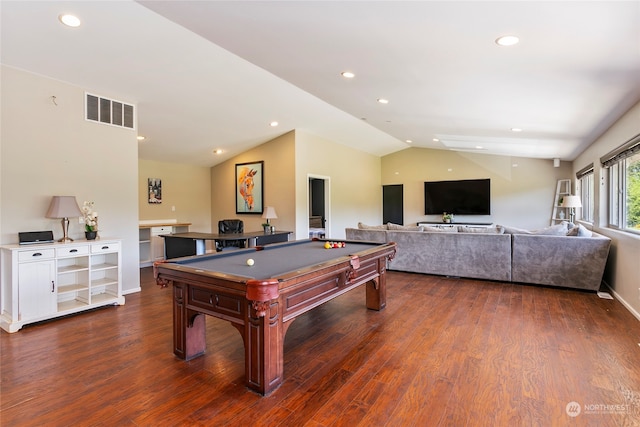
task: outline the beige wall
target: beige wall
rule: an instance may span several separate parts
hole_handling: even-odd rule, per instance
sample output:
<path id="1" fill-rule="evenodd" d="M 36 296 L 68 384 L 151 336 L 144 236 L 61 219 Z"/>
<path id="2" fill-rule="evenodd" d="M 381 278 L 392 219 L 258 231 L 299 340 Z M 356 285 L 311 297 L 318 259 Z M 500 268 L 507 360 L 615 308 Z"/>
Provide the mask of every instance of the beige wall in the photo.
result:
<path id="1" fill-rule="evenodd" d="M 561 162 L 560 168 L 554 168 L 552 160 L 524 158 L 417 148 L 410 148 L 382 157 L 382 185 L 402 184 L 404 192 L 404 224 L 414 224 L 419 221 L 441 221 L 441 216 L 424 214 L 424 181 L 430 181 L 491 178 L 491 216 L 457 216 L 454 221 L 490 222 L 532 229 L 549 226 L 557 180 L 570 178 L 571 170 L 569 163 Z"/>
<path id="2" fill-rule="evenodd" d="M 279 230 L 295 231 L 295 200 L 294 189 L 295 185 L 294 176 L 295 167 L 294 163 L 295 133 L 292 131 L 211 168 L 211 229 L 217 231 L 217 224 L 220 219 L 237 218 L 243 220 L 245 231 L 259 231 L 264 220 L 258 214 L 236 214 L 235 205 L 235 164 L 253 162 L 264 161 L 264 206 L 274 206 L 279 219 L 272 220 L 272 224 Z"/>
<path id="3" fill-rule="evenodd" d="M 211 232 L 211 168 L 181 164 L 160 162 L 140 159 L 138 163 L 139 167 L 138 172 L 138 207 L 140 220 L 160 220 L 175 219 L 179 222 L 188 222 L 192 223 L 190 230 L 200 232 Z M 162 204 L 148 204 L 147 189 L 148 178 L 162 178 Z"/>
<path id="4" fill-rule="evenodd" d="M 380 223 L 382 219 L 382 194 L 380 176 L 380 158 L 345 146 L 335 142 L 328 141 L 311 134 L 296 130 L 296 150 L 295 154 L 296 182 L 296 203 L 297 235 L 306 238 L 308 234 L 308 176 L 327 178 L 330 184 L 330 206 L 326 207 L 329 226 L 326 237 L 339 239 L 345 237 L 345 228 L 357 226 L 358 221 L 374 224 Z"/>
<path id="5" fill-rule="evenodd" d="M 263 221 L 260 216 L 235 214 L 235 164 L 265 160 L 265 205 L 271 205 L 276 208 L 279 218 L 272 222 L 278 229 L 295 231 L 295 238 L 303 239 L 308 237 L 308 175 L 329 179 L 331 197 L 328 215 L 330 222 L 329 237 L 344 238 L 344 228 L 355 226 L 359 218 L 374 223 L 381 221 L 380 158 L 360 152 L 339 144 L 325 140 L 301 131 L 292 131 L 212 168 L 211 178 L 212 186 L 212 227 L 217 228 L 217 220 L 227 218 L 239 218 L 245 221 L 245 230 L 259 230 Z"/>
<path id="6" fill-rule="evenodd" d="M 84 90 L 95 92 L 94 88 L 82 88 L 3 66 L 1 70 L 1 104 L 0 227 L 0 244 L 13 244 L 18 242 L 18 231 L 53 230 L 56 240 L 62 236 L 61 220 L 44 218 L 52 195 L 74 195 L 81 206 L 84 200 L 93 200 L 99 215 L 99 232 L 103 237 L 123 238 L 123 289 L 125 293 L 139 290 L 138 211 L 136 182 L 138 178 L 136 131 L 84 121 Z M 71 238 L 84 238 L 83 228 L 74 217 L 71 221 L 69 233 Z M 55 95 L 57 106 L 50 99 Z"/>
<path id="7" fill-rule="evenodd" d="M 595 200 L 596 205 L 594 211 L 595 218 L 593 229 L 602 234 L 606 235 L 612 239 L 612 247 L 605 274 L 605 280 L 615 292 L 617 297 L 640 319 L 640 261 L 640 236 L 633 234 L 619 231 L 607 227 L 607 213 L 608 197 L 606 173 L 599 161 L 600 157 L 621 145 L 640 132 L 640 103 L 638 103 L 580 155 L 573 163 L 575 172 L 592 163 L 594 164 Z M 591 228 L 591 224 L 584 224 Z M 575 173 L 572 177 L 575 181 Z"/>

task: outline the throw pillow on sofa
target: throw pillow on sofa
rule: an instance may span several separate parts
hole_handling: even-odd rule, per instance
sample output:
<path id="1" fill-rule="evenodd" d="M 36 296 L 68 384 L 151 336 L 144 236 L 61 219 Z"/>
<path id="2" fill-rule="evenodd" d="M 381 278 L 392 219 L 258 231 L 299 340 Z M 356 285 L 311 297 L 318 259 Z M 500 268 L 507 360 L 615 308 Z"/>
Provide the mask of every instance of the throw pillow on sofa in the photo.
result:
<path id="1" fill-rule="evenodd" d="M 451 227 L 431 226 L 422 226 L 424 232 L 440 232 L 457 233 L 458 231 L 458 227 Z"/>
<path id="2" fill-rule="evenodd" d="M 563 221 L 562 223 L 558 224 L 538 230 L 532 232 L 531 234 L 540 235 L 550 235 L 565 236 L 569 229 L 568 227 L 568 223 Z"/>
<path id="3" fill-rule="evenodd" d="M 505 234 L 505 228 L 499 225 L 495 227 L 476 227 L 462 226 L 458 226 L 458 232 L 465 233 L 488 234 Z"/>
<path id="4" fill-rule="evenodd" d="M 567 236 L 588 237 L 592 237 L 593 233 L 581 224 L 579 224 L 575 226 L 569 229 L 569 230 L 566 234 Z"/>
<path id="5" fill-rule="evenodd" d="M 391 223 L 387 223 L 387 229 L 389 230 L 402 231 L 423 231 L 423 227 L 421 226 L 408 226 Z"/>
<path id="6" fill-rule="evenodd" d="M 514 227 L 506 226 L 496 226 L 504 228 L 504 233 L 509 234 L 524 234 L 547 235 L 554 235 L 565 236 L 570 228 L 569 226 L 571 223 L 564 221 L 558 224 L 548 227 L 542 229 L 536 230 L 531 231 Z"/>

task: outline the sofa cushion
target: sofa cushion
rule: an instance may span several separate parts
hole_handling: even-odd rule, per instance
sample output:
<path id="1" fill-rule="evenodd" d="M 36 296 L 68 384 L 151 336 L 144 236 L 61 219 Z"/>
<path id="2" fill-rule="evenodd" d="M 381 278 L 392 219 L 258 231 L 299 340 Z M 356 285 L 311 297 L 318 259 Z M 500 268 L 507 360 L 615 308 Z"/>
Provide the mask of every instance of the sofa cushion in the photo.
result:
<path id="1" fill-rule="evenodd" d="M 387 229 L 389 230 L 410 231 L 423 231 L 423 227 L 421 226 L 408 226 L 391 223 L 387 223 Z"/>
<path id="2" fill-rule="evenodd" d="M 458 226 L 457 231 L 463 233 L 489 234 L 504 234 L 505 230 L 503 226 L 489 227 L 476 227 L 462 226 Z"/>
<path id="3" fill-rule="evenodd" d="M 375 226 L 363 224 L 364 223 L 359 222 L 358 224 L 358 228 L 360 229 L 379 230 L 387 230 L 387 226 L 386 224 L 380 225 L 375 225 Z"/>
<path id="4" fill-rule="evenodd" d="M 569 229 L 569 230 L 566 234 L 567 236 L 588 237 L 592 237 L 593 233 L 581 224 L 579 224 Z"/>

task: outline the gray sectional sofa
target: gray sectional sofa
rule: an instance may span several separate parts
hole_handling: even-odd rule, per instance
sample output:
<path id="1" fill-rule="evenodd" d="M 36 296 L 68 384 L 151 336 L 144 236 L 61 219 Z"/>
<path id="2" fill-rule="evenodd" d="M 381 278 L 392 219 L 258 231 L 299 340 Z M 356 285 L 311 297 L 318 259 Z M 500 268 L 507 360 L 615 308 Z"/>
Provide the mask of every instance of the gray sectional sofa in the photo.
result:
<path id="1" fill-rule="evenodd" d="M 396 242 L 397 254 L 387 267 L 391 270 L 481 279 L 546 285 L 597 291 L 600 287 L 610 246 L 609 238 L 568 223 L 564 223 L 546 229 L 532 232 L 499 226 L 483 229 L 471 229 L 467 227 L 406 227 L 394 225 L 370 227 L 362 225 L 358 228 L 346 228 L 346 239 L 379 242 Z"/>

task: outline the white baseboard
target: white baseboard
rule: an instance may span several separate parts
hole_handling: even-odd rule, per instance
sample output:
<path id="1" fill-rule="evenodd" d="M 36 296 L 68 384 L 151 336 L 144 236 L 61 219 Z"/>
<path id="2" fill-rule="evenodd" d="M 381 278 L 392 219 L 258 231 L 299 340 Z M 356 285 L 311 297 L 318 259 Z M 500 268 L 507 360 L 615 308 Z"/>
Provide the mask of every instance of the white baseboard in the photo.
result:
<path id="1" fill-rule="evenodd" d="M 606 281 L 602 281 L 606 286 L 608 288 L 618 301 L 620 301 L 626 309 L 630 311 L 634 317 L 636 317 L 640 322 L 640 313 L 637 311 L 628 303 L 612 288 L 609 285 Z"/>
<path id="2" fill-rule="evenodd" d="M 125 295 L 126 295 L 134 293 L 141 292 L 141 287 L 131 289 L 123 290 L 122 294 Z"/>

